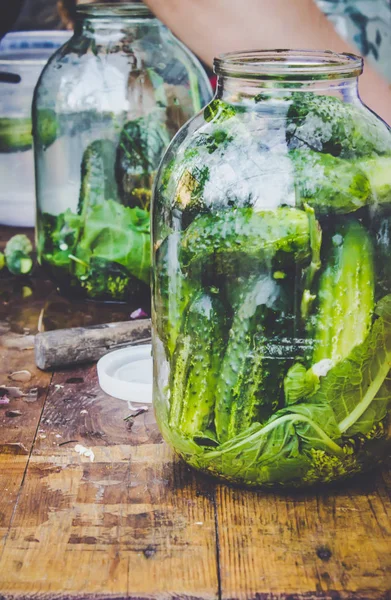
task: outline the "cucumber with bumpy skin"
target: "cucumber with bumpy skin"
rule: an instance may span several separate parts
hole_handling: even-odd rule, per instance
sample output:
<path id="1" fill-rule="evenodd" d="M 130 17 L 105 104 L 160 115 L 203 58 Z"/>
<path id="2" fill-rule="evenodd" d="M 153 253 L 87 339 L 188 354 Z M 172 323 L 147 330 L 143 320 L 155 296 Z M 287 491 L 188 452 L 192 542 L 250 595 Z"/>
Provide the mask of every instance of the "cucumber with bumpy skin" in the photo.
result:
<path id="1" fill-rule="evenodd" d="M 280 362 L 286 360 L 285 351 L 278 337 L 288 337 L 293 332 L 288 332 L 289 314 L 288 306 L 282 306 L 287 303 L 280 283 L 268 275 L 264 275 L 251 282 L 240 295 L 229 336 L 229 340 L 222 364 L 217 387 L 217 397 L 215 421 L 217 435 L 220 442 L 224 442 L 250 427 L 255 422 L 261 422 L 268 418 L 277 404 L 282 384 L 281 374 L 284 370 Z M 274 350 L 272 346 L 276 335 L 278 341 Z"/>
<path id="2" fill-rule="evenodd" d="M 314 364 L 324 359 L 328 359 L 335 363 L 346 358 L 354 347 L 362 343 L 366 337 L 370 329 L 374 305 L 374 272 L 373 249 L 370 237 L 365 228 L 357 221 L 353 221 L 336 229 L 331 241 L 331 254 L 320 279 L 318 292 L 319 304 L 317 315 L 315 319 L 315 348 L 313 358 Z"/>
<path id="3" fill-rule="evenodd" d="M 258 272 L 260 261 L 267 265 L 282 265 L 307 262 L 310 257 L 310 241 L 308 216 L 304 211 L 282 206 L 274 210 L 256 211 L 251 208 L 242 208 L 214 214 L 201 215 L 194 220 L 185 232 L 182 241 L 181 256 L 184 269 L 195 272 L 202 271 L 213 262 L 217 273 L 222 274 L 243 272 L 244 268 L 254 267 Z"/>
<path id="4" fill-rule="evenodd" d="M 154 271 L 156 292 L 154 301 L 155 307 L 157 333 L 164 344 L 170 357 L 175 349 L 177 339 L 182 323 L 183 314 L 190 301 L 198 291 L 199 287 L 196 282 L 190 282 L 188 276 L 182 272 L 178 257 L 181 235 L 174 231 L 162 242 L 156 253 L 156 267 Z"/>
<path id="5" fill-rule="evenodd" d="M 371 193 L 371 197 L 373 204 L 389 204 L 391 201 L 391 155 L 380 157 L 372 157 L 364 159 L 358 162 L 358 165 L 368 178 L 370 185 Z"/>
<path id="6" fill-rule="evenodd" d="M 299 206 L 307 203 L 314 208 L 317 214 L 344 214 L 356 211 L 369 203 L 371 196 L 371 188 L 369 178 L 358 163 L 307 149 L 305 150 L 294 150 L 289 153 L 295 172 L 295 185 L 297 193 Z"/>
<path id="7" fill-rule="evenodd" d="M 118 200 L 118 195 L 117 186 L 114 175 L 116 152 L 115 144 L 109 140 L 96 140 L 89 145 L 85 151 L 83 156 L 81 168 L 81 178 L 82 180 L 78 208 L 78 213 L 87 216 L 90 210 L 95 206 L 99 205 L 106 200 Z"/>
<path id="8" fill-rule="evenodd" d="M 51 109 L 39 109 L 33 123 L 33 129 L 34 143 L 42 146 L 44 150 L 55 141 L 59 133 L 59 125 L 55 111 Z"/>
<path id="9" fill-rule="evenodd" d="M 180 431 L 183 436 L 192 438 L 200 436 L 207 431 L 213 420 L 216 394 L 216 387 L 223 348 L 224 310 L 217 296 L 204 292 L 200 292 L 189 305 L 184 316 L 184 323 L 173 358 L 173 372 L 171 376 L 170 413 L 170 426 Z"/>

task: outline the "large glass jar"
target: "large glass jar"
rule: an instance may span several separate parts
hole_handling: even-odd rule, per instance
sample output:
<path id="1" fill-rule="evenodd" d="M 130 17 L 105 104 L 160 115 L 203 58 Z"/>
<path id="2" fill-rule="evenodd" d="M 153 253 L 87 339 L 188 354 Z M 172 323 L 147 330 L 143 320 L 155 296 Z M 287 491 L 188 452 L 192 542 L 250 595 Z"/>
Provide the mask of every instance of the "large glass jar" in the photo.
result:
<path id="1" fill-rule="evenodd" d="M 214 100 L 179 132 L 163 159 L 157 179 L 153 207 L 153 268 L 154 402 L 158 422 L 165 438 L 191 466 L 233 482 L 251 486 L 301 486 L 344 479 L 372 467 L 384 458 L 390 437 L 391 363 L 391 132 L 387 125 L 360 102 L 357 86 L 363 63 L 357 56 L 299 51 L 232 53 L 214 61 L 219 87 Z"/>
<path id="2" fill-rule="evenodd" d="M 152 182 L 163 152 L 178 129 L 207 103 L 211 96 L 209 81 L 198 61 L 140 2 L 79 5 L 74 35 L 54 56 L 45 69 L 36 88 L 33 111 L 37 201 L 37 246 L 39 262 L 47 269 L 63 291 L 103 300 L 141 300 L 149 296 L 150 252 L 150 221 L 149 212 Z"/>

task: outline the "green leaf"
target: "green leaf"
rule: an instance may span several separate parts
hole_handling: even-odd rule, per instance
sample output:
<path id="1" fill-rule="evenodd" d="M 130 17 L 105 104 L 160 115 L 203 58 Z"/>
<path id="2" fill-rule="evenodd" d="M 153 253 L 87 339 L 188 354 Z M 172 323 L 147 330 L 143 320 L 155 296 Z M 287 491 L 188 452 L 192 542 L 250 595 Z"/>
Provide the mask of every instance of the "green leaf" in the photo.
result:
<path id="1" fill-rule="evenodd" d="M 101 258 L 124 266 L 130 273 L 145 283 L 149 283 L 150 271 L 150 251 L 149 214 L 139 208 L 131 209 L 109 200 L 97 206 L 93 207 L 87 220 L 78 246 L 82 250 L 90 250 L 92 256 Z"/>
<path id="2" fill-rule="evenodd" d="M 377 305 L 375 310 L 375 314 L 382 318 L 387 325 L 391 325 L 391 293 L 380 300 Z"/>
<path id="3" fill-rule="evenodd" d="M 318 404 L 314 402 L 306 404 L 299 404 L 281 410 L 273 417 L 272 421 L 284 418 L 284 415 L 289 416 L 294 424 L 297 435 L 300 437 L 301 441 L 307 444 L 309 448 L 323 449 L 336 455 L 342 455 L 342 451 L 335 441 L 340 439 L 340 433 L 334 413 L 328 404 Z"/>
<path id="4" fill-rule="evenodd" d="M 284 389 L 286 405 L 294 404 L 301 400 L 310 396 L 315 393 L 319 386 L 319 378 L 311 369 L 307 370 L 305 366 L 300 363 L 295 363 L 289 370 L 284 381 Z"/>
<path id="5" fill-rule="evenodd" d="M 164 435 L 184 458 L 188 462 L 195 467 L 236 483 L 240 482 L 249 485 L 273 486 L 278 484 L 301 485 L 305 482 L 310 484 L 344 477 L 358 470 L 354 456 L 348 456 L 349 451 L 339 445 L 341 436 L 332 410 L 329 406 L 318 404 L 301 404 L 278 411 L 265 425 L 256 423 L 216 448 L 208 448 L 209 443 L 204 437 L 184 438 L 176 428 L 168 427 L 168 418 L 161 419 Z M 213 433 L 210 440 L 215 443 Z"/>
<path id="6" fill-rule="evenodd" d="M 131 212 L 131 216 L 134 226 L 138 231 L 143 233 L 150 234 L 150 213 L 136 206 Z"/>
<path id="7" fill-rule="evenodd" d="M 245 108 L 241 106 L 227 103 L 219 99 L 213 99 L 204 109 L 204 118 L 206 122 L 210 122 L 219 123 L 231 118 L 237 114 L 245 112 Z"/>
<path id="8" fill-rule="evenodd" d="M 313 400 L 329 404 L 334 411 L 340 432 L 348 437 L 357 433 L 367 434 L 373 426 L 385 417 L 391 400 L 391 381 L 389 372 L 391 367 L 391 296 L 389 295 L 378 304 L 376 311 L 378 317 L 365 341 L 360 345 L 354 348 L 348 357 L 336 365 L 322 380 L 320 388 Z"/>
<path id="9" fill-rule="evenodd" d="M 215 433 L 211 430 L 207 429 L 207 430 L 196 433 L 193 437 L 194 442 L 201 446 L 209 446 L 214 447 L 218 446 L 218 441 Z"/>
<path id="10" fill-rule="evenodd" d="M 199 466 L 213 473 L 222 474 L 229 480 L 261 484 L 275 483 L 289 481 L 293 479 L 300 479 L 309 468 L 309 461 L 300 451 L 299 439 L 292 424 L 291 420 L 288 418 L 283 421 L 264 427 L 255 424 L 240 435 L 221 445 L 218 449 L 206 452 L 198 460 Z"/>
<path id="11" fill-rule="evenodd" d="M 284 409 L 275 414 L 265 426 L 255 424 L 216 449 L 193 456 L 193 464 L 217 474 L 223 474 L 227 479 L 244 481 L 252 484 L 256 483 L 260 485 L 299 481 L 309 469 L 311 465 L 310 450 L 314 448 L 325 451 L 328 455 L 344 457 L 343 449 L 336 443 L 340 436 L 332 410 L 326 405 L 298 405 L 291 409 Z"/>

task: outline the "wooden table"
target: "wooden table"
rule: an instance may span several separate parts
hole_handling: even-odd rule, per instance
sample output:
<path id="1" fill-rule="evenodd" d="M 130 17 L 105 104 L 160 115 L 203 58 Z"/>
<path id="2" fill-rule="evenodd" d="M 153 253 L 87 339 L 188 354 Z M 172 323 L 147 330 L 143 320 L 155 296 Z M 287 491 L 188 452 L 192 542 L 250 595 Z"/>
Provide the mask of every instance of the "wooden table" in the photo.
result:
<path id="1" fill-rule="evenodd" d="M 350 484 L 319 493 L 277 493 L 244 491 L 216 483 L 187 468 L 162 441 L 151 410 L 135 419 L 132 426 L 123 419 L 130 413 L 127 404 L 109 397 L 99 389 L 95 365 L 45 374 L 35 368 L 32 349 L 33 335 L 39 328 L 91 323 L 110 319 L 123 320 L 126 308 L 72 305 L 58 297 L 48 282 L 36 279 L 32 295 L 26 284 L 0 279 L 0 385 L 19 387 L 25 394 L 0 407 L 0 599 L 135 598 L 237 599 L 352 598 L 391 599 L 391 477 L 388 469 Z M 74 450 L 76 442 L 94 450 L 95 462 L 80 456 Z M 11 375 L 20 370 L 32 373 L 28 381 L 14 381 L 12 377 L 27 379 L 29 374 Z M 3 238 L 10 234 L 2 230 Z"/>

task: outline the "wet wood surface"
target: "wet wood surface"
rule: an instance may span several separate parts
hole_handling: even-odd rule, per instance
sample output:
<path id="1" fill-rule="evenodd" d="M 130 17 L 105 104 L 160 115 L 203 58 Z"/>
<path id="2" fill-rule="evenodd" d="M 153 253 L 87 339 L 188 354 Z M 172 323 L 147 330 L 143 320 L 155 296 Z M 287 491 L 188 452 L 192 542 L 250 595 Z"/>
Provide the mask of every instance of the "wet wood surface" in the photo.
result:
<path id="1" fill-rule="evenodd" d="M 100 390 L 94 365 L 43 373 L 34 366 L 33 337 L 37 332 L 69 326 L 82 326 L 129 319 L 127 307 L 72 303 L 59 297 L 49 282 L 36 272 L 32 280 L 16 281 L 0 275 L 0 599 L 142 599 L 163 598 L 247 600 L 278 599 L 391 599 L 391 473 L 389 468 L 340 487 L 317 492 L 279 493 L 245 491 L 219 484 L 187 468 L 162 441 L 150 409 L 129 421 L 123 420 L 132 412 L 128 403 L 111 398 Z M 94 462 L 75 451 L 76 443 L 93 450 Z M 10 232 L 0 229 L 0 240 L 8 237 Z"/>

